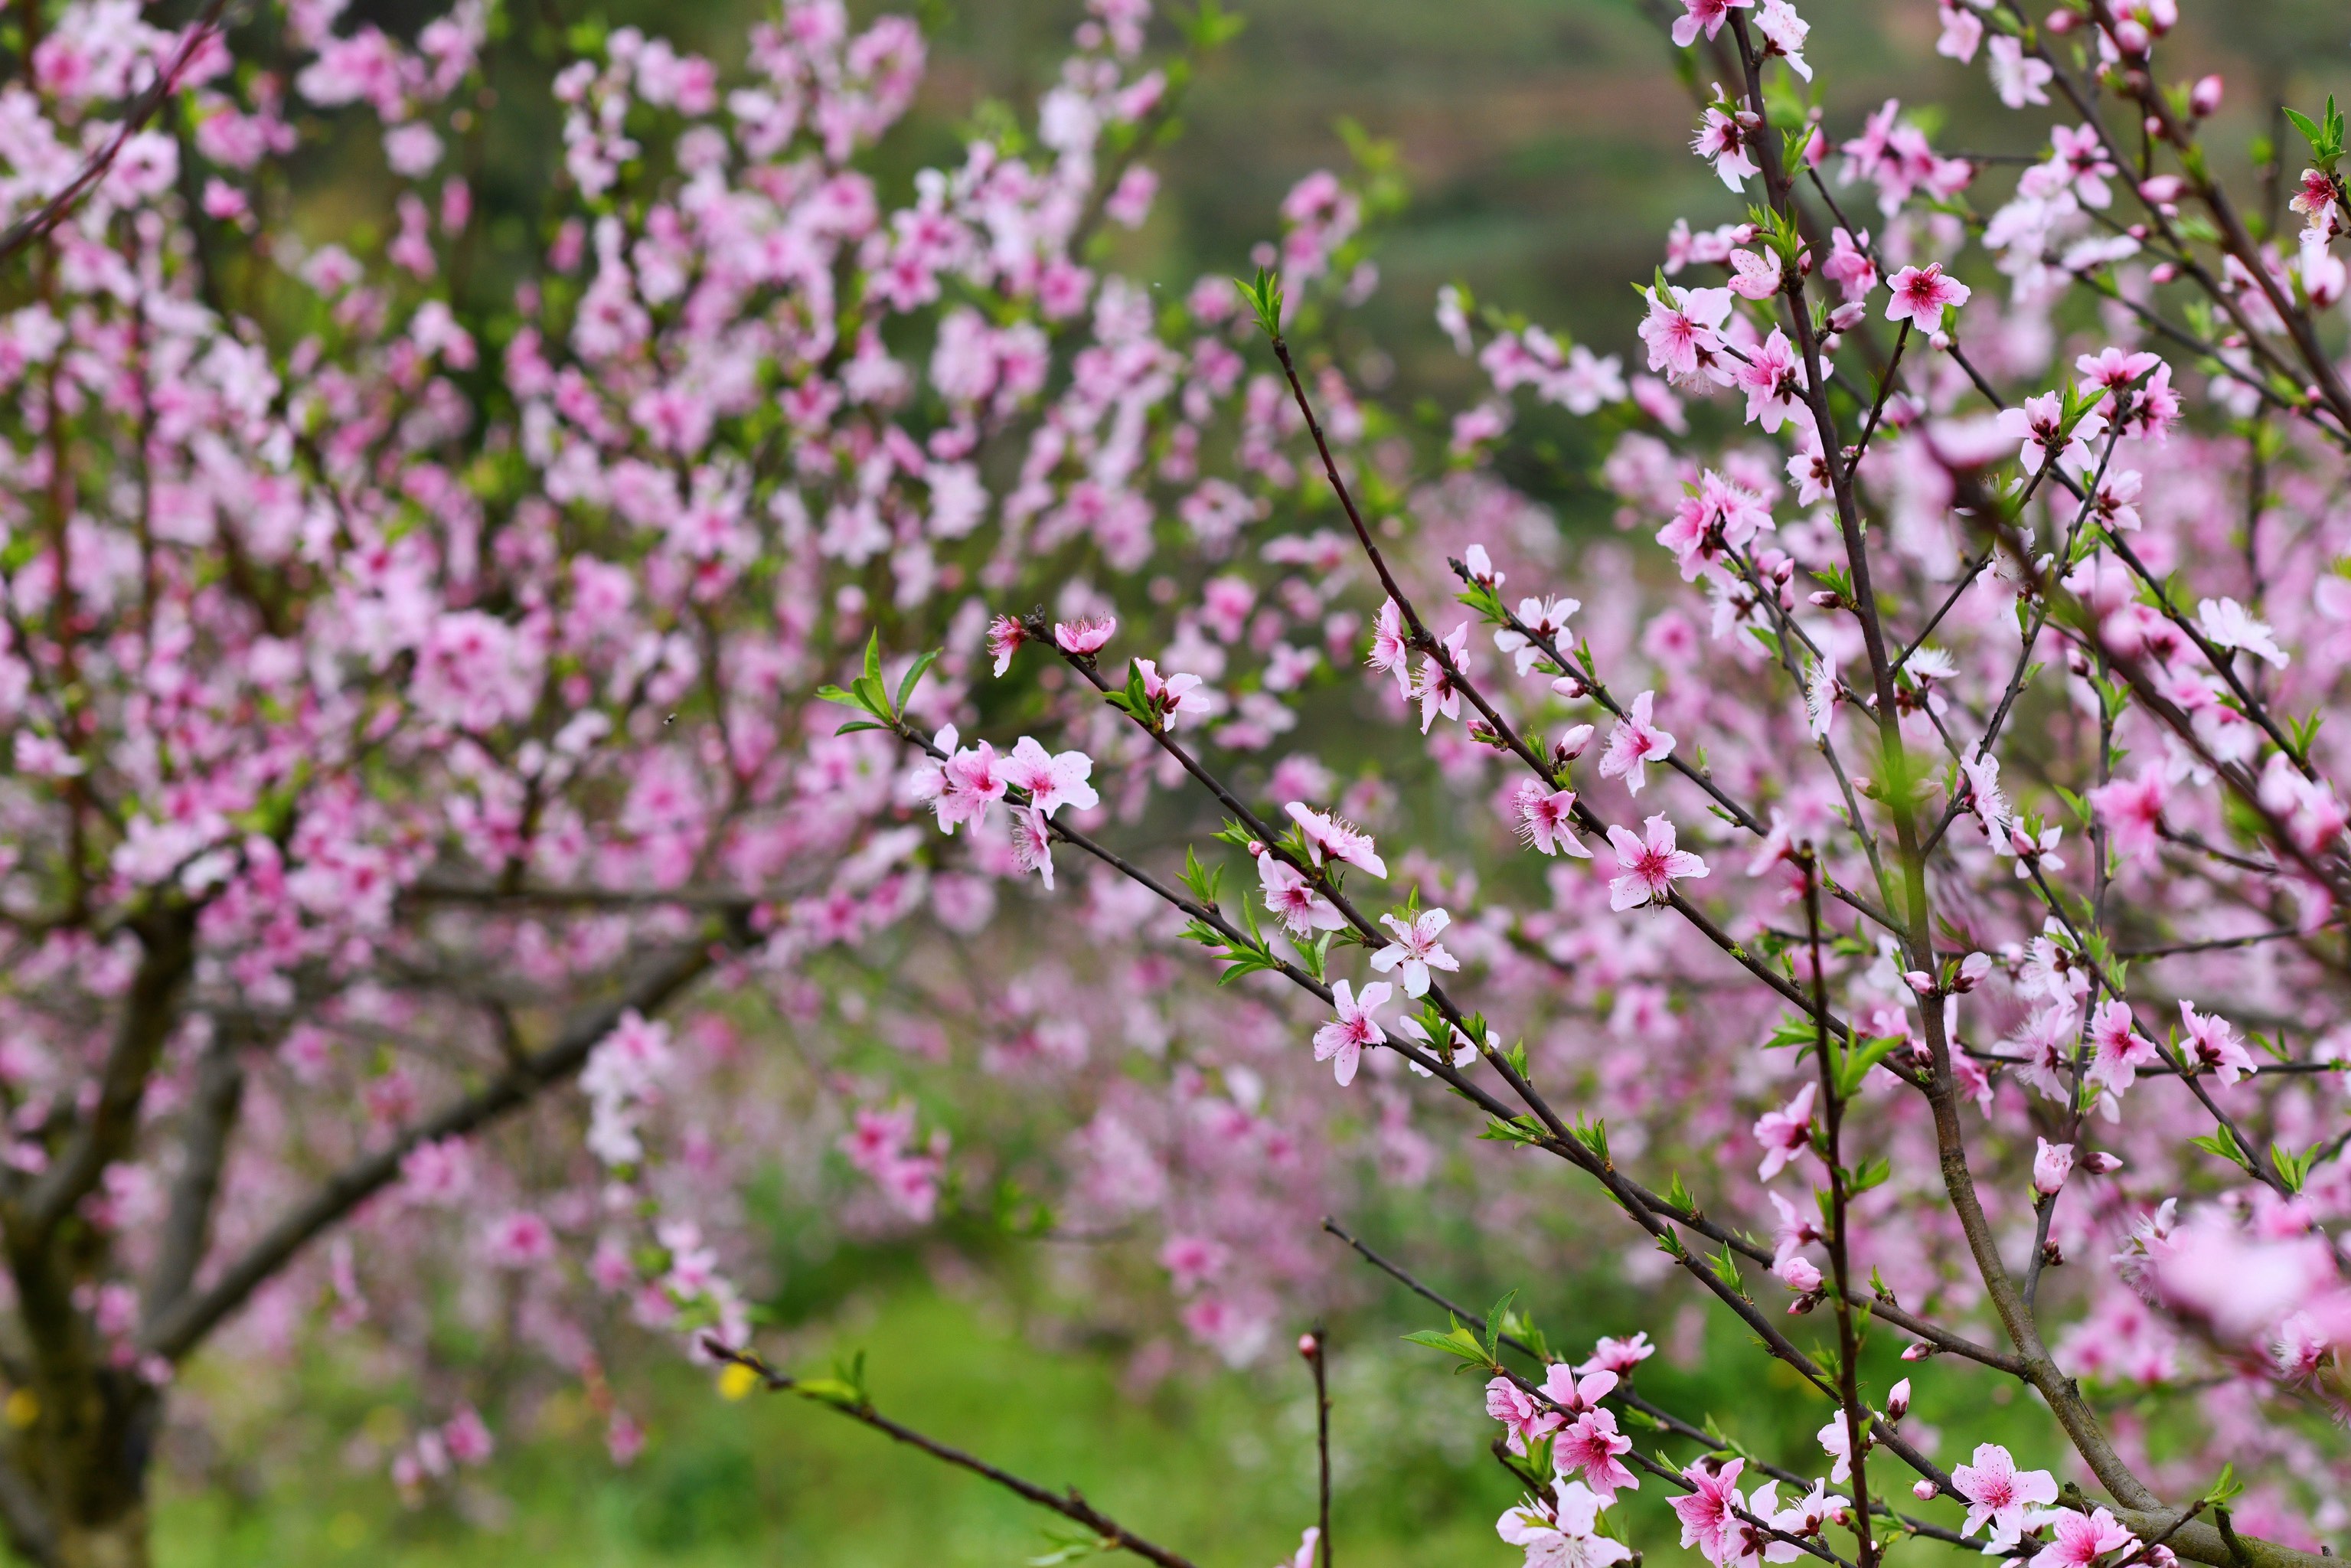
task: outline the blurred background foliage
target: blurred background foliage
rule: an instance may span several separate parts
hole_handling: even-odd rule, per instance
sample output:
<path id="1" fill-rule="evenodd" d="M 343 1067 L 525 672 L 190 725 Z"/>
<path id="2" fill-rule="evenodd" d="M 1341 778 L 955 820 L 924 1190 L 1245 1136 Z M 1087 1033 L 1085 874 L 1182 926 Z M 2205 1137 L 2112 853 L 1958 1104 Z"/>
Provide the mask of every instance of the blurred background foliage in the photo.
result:
<path id="1" fill-rule="evenodd" d="M 1395 409 L 1432 418 L 1472 394 L 1471 374 L 1431 324 L 1432 294 L 1449 280 L 1611 352 L 1632 343 L 1626 286 L 1649 275 L 1671 221 L 1729 222 L 1742 208 L 1687 151 L 1691 84 L 1637 0 L 1242 0 L 1248 27 L 1196 79 L 1150 223 L 1114 243 L 1111 263 L 1178 290 L 1204 272 L 1240 272 L 1298 176 L 1388 143 L 1410 197 L 1380 246 L 1383 285 L 1336 347 Z M 208 1412 L 205 1440 L 172 1455 L 159 1502 L 158 1562 L 169 1568 L 357 1563 L 484 1566 L 540 1556 L 571 1564 L 1008 1565 L 1052 1552 L 1051 1519 L 818 1408 L 756 1394 L 729 1401 L 705 1374 L 679 1364 L 654 1373 L 645 1452 L 622 1471 L 607 1462 L 584 1399 L 559 1394 L 501 1427 L 499 1458 L 449 1506 L 405 1510 L 383 1475 L 404 1419 L 369 1369 L 320 1361 L 298 1367 L 290 1392 L 220 1365 L 192 1368 L 189 1390 Z M 1073 1484 L 1129 1524 L 1207 1563 L 1275 1563 L 1313 1512 L 1312 1405 L 1307 1371 L 1286 1354 L 1238 1373 L 1192 1363 L 1145 1387 L 1126 1383 L 1132 1343 L 1096 1328 L 1056 1281 L 1055 1243 L 965 1227 L 893 1246 L 852 1246 L 821 1217 L 768 1203 L 781 1359 L 809 1366 L 863 1348 L 880 1407 L 1050 1485 Z M 1489 1458 L 1477 1391 L 1396 1336 L 1442 1315 L 1375 1281 L 1333 1329 L 1338 1548 L 1348 1566 L 1508 1561 L 1491 1529 L 1516 1488 Z M 1596 1334 L 1667 1322 L 1667 1352 L 1643 1370 L 1651 1395 L 1694 1416 L 1719 1414 L 1760 1452 L 1811 1467 L 1820 1412 L 1729 1325 L 1626 1281 L 1613 1249 L 1555 1279 L 1499 1279 L 1480 1263 L 1475 1206 L 1438 1189 L 1350 1219 L 1459 1298 L 1480 1305 L 1511 1288 L 1556 1342 L 1582 1350 Z M 507 50 L 469 171 L 491 220 L 478 287 L 504 290 L 539 235 L 538 204 L 560 151 L 544 83 L 558 45 L 582 24 L 638 25 L 726 62 L 737 58 L 754 1 L 507 0 L 512 25 L 534 47 Z M 1925 0 L 1808 0 L 1831 129 L 1842 134 L 1886 97 L 1947 105 L 1937 142 L 1959 152 L 2026 153 L 2029 121 L 1999 111 L 1980 74 L 1934 56 L 1935 8 Z M 961 131 L 1049 85 L 1079 9 L 1076 0 L 919 0 L 933 57 L 921 105 L 883 161 L 892 176 L 956 159 Z M 2340 0 L 2190 0 L 2179 53 L 2229 74 L 2231 99 L 2215 137 L 2244 175 L 2275 99 L 2314 99 L 2347 80 L 2351 16 Z M 318 140 L 298 151 L 306 235 L 366 246 L 379 239 L 383 185 L 372 139 Z M 2038 1442 L 2033 1411 L 1950 1406 L 1975 1380 L 1938 1377 L 1920 1371 L 1917 1422 L 1984 1438 Z M 360 0 L 350 16 L 413 33 L 426 0 Z M 1644 1547 L 1673 1549 L 1662 1506 L 1649 1497 L 1634 1519 Z M 1359 1269 L 1332 1242 L 1333 1270 Z"/>

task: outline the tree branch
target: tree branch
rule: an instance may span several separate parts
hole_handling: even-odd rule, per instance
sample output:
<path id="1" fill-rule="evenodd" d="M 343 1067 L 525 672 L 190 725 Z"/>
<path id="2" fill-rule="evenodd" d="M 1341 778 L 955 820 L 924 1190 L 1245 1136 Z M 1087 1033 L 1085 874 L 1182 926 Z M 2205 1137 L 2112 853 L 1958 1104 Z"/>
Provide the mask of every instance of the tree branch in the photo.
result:
<path id="1" fill-rule="evenodd" d="M 620 998 L 575 1016 L 556 1041 L 479 1090 L 455 1101 L 428 1120 L 409 1126 L 388 1145 L 345 1166 L 307 1201 L 279 1220 L 201 1293 L 183 1296 L 152 1316 L 142 1335 L 141 1349 L 176 1362 L 193 1351 L 214 1328 L 319 1234 L 395 1178 L 406 1153 L 422 1144 L 472 1132 L 527 1104 L 544 1088 L 578 1071 L 626 1010 L 653 1011 L 668 1002 L 714 967 L 720 949 L 740 947 L 750 938 L 747 926 L 732 925 L 724 938 L 675 953 L 644 975 Z"/>
<path id="2" fill-rule="evenodd" d="M 716 1358 L 754 1373 L 769 1392 L 789 1392 L 809 1402 L 820 1405 L 953 1466 L 979 1476 L 1036 1505 L 1052 1511 L 1094 1532 L 1104 1546 L 1131 1552 L 1164 1568 L 1196 1568 L 1190 1561 L 1133 1532 L 1084 1500 L 1074 1487 L 1059 1494 L 884 1416 L 859 1394 L 855 1403 L 816 1391 L 775 1370 L 753 1353 L 733 1349 L 714 1337 L 705 1336 L 702 1348 Z"/>

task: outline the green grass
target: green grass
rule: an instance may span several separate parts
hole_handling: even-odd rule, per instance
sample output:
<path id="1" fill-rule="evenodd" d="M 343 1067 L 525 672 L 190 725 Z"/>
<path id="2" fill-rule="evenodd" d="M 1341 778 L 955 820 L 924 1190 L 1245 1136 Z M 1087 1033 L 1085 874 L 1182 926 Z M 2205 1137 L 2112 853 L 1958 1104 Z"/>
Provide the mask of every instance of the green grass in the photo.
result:
<path id="1" fill-rule="evenodd" d="M 538 1557 L 577 1568 L 627 1564 L 801 1563 L 941 1567 L 1017 1564 L 1052 1550 L 1055 1517 L 829 1411 L 787 1396 L 722 1400 L 711 1380 L 684 1367 L 658 1381 L 645 1453 L 626 1471 L 607 1464 L 577 1405 L 555 1403 L 532 1438 L 507 1437 L 471 1502 L 403 1509 L 378 1466 L 354 1471 L 338 1451 L 368 1416 L 336 1435 L 332 1415 L 313 1409 L 312 1458 L 272 1465 L 269 1483 L 239 1498 L 233 1488 L 165 1489 L 156 1514 L 160 1568 L 260 1568 L 271 1564 L 505 1565 Z M 1143 1396 L 1123 1391 L 1118 1364 L 1099 1353 L 1056 1353 L 924 1286 L 897 1291 L 838 1347 L 867 1349 L 871 1391 L 883 1411 L 1050 1486 L 1073 1485 L 1126 1525 L 1206 1562 L 1270 1563 L 1287 1555 L 1313 1514 L 1313 1460 L 1307 1374 L 1286 1356 L 1252 1371 L 1174 1377 Z M 1484 1561 L 1496 1552 L 1490 1521 L 1509 1500 L 1508 1478 L 1485 1466 L 1474 1393 L 1392 1341 L 1339 1367 L 1341 1500 L 1351 1564 Z"/>
<path id="2" fill-rule="evenodd" d="M 225 1454 L 204 1487 L 166 1478 L 156 1510 L 158 1568 L 273 1568 L 279 1564 L 480 1568 L 542 1559 L 571 1568 L 821 1563 L 847 1568 L 1008 1568 L 1050 1552 L 1070 1529 L 1055 1517 L 818 1406 L 765 1393 L 726 1401 L 710 1376 L 678 1363 L 635 1405 L 648 1418 L 649 1446 L 627 1470 L 608 1464 L 583 1403 L 566 1396 L 507 1424 L 496 1458 L 457 1496 L 412 1510 L 400 1504 L 379 1458 L 356 1467 L 344 1457 L 353 1439 L 397 1435 L 401 1416 L 314 1370 L 287 1423 L 222 1422 L 258 1432 L 247 1455 Z M 837 1355 L 865 1350 L 872 1396 L 884 1413 L 1049 1487 L 1072 1486 L 1128 1526 L 1204 1563 L 1270 1566 L 1285 1560 L 1313 1515 L 1314 1462 L 1309 1377 L 1287 1354 L 1239 1372 L 1192 1370 L 1139 1394 L 1123 1386 L 1123 1359 L 1099 1348 L 1052 1350 L 986 1307 L 902 1275 L 893 1285 L 855 1300 L 832 1318 L 856 1326 L 804 1335 L 792 1369 L 820 1374 Z M 1510 1563 L 1491 1525 L 1517 1489 L 1484 1452 L 1492 1433 L 1475 1385 L 1395 1335 L 1431 1316 L 1394 1299 L 1391 1312 L 1342 1323 L 1333 1357 L 1337 1536 L 1349 1568 Z M 1810 1470 L 1821 1461 L 1811 1437 L 1828 1409 L 1718 1320 L 1695 1365 L 1649 1363 L 1643 1388 L 1695 1420 L 1713 1415 L 1758 1451 Z M 2025 1404 L 1980 1405 L 1987 1381 L 1931 1362 L 1917 1367 L 1919 1417 L 1948 1433 L 1947 1465 L 1984 1437 L 2047 1453 L 2042 1418 Z M 1624 1519 L 1635 1544 L 1672 1551 L 1674 1526 L 1652 1479 Z M 1871 1384 L 1879 1389 L 1901 1373 L 1887 1344 L 1872 1353 Z"/>

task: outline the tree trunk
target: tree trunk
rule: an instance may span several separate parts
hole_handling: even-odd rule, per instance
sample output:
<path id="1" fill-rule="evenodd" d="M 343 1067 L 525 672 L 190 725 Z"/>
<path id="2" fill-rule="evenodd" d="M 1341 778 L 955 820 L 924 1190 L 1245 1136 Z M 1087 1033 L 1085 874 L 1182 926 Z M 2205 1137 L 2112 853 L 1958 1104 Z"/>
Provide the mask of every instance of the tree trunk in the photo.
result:
<path id="1" fill-rule="evenodd" d="M 59 1397 L 56 1383 L 18 1451 L 22 1478 L 34 1501 L 29 1519 L 10 1518 L 10 1535 L 39 1568 L 146 1568 L 150 1559 L 146 1481 L 163 1404 L 161 1391 L 120 1369 L 108 1367 L 67 1386 L 79 1397 Z"/>
<path id="2" fill-rule="evenodd" d="M 102 1523 L 68 1523 L 59 1531 L 57 1558 L 58 1568 L 147 1568 L 149 1558 L 149 1523 L 146 1507 L 142 1501 Z"/>

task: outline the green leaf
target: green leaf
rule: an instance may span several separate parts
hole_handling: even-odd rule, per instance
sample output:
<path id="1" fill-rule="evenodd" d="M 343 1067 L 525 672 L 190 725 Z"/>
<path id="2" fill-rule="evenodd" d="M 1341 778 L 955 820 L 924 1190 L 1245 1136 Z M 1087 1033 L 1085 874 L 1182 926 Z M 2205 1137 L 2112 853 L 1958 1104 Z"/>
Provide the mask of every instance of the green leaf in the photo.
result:
<path id="1" fill-rule="evenodd" d="M 903 711 L 923 676 L 941 655 L 943 651 L 935 649 L 925 653 L 917 659 L 902 679 L 893 705 L 895 710 Z"/>
<path id="2" fill-rule="evenodd" d="M 1587 1124 L 1581 1113 L 1572 1134 L 1605 1168 L 1611 1164 L 1604 1118 Z"/>
<path id="3" fill-rule="evenodd" d="M 1491 1117 L 1479 1134 L 1480 1140 L 1504 1142 L 1524 1146 L 1541 1145 L 1548 1135 L 1541 1124 L 1531 1115 L 1521 1115 L 1508 1121 Z"/>
<path id="4" fill-rule="evenodd" d="M 1906 1041 L 1900 1037 L 1874 1037 L 1861 1041 L 1859 1045 L 1839 1052 L 1834 1077 L 1839 1099 L 1849 1099 L 1859 1090 L 1870 1070 L 1885 1061 Z"/>
<path id="5" fill-rule="evenodd" d="M 1715 1278 L 1734 1293 L 1743 1296 L 1745 1292 L 1736 1258 L 1727 1242 L 1710 1260 L 1711 1270 Z"/>
<path id="6" fill-rule="evenodd" d="M 1667 1201 L 1684 1213 L 1695 1215 L 1698 1211 L 1698 1206 L 1686 1186 L 1680 1173 L 1677 1170 L 1673 1174 L 1667 1195 Z"/>
<path id="7" fill-rule="evenodd" d="M 1448 1354 L 1478 1365 L 1489 1365 L 1492 1363 L 1476 1336 L 1456 1320 L 1452 1320 L 1449 1333 L 1429 1330 L 1417 1331 L 1402 1336 L 1405 1342 Z"/>
<path id="8" fill-rule="evenodd" d="M 1192 847 L 1187 844 L 1186 864 L 1182 880 L 1202 904 L 1212 907 L 1217 905 L 1223 867 L 1221 863 L 1212 868 L 1204 866 Z"/>
<path id="9" fill-rule="evenodd" d="M 1252 281 L 1233 280 L 1250 306 L 1260 329 L 1270 339 L 1279 339 L 1283 300 L 1283 294 L 1279 275 L 1259 267 Z"/>
<path id="10" fill-rule="evenodd" d="M 847 1409 L 855 1409 L 862 1402 L 859 1389 L 850 1382 L 837 1378 L 817 1378 L 796 1381 L 794 1390 L 809 1398 Z"/>
<path id="11" fill-rule="evenodd" d="M 2229 1129 L 2223 1125 L 2213 1134 L 2197 1136 L 2189 1140 L 2192 1146 L 2223 1159 L 2243 1169 L 2251 1170 L 2251 1163 Z"/>
<path id="12" fill-rule="evenodd" d="M 1324 980 L 1329 952 L 1334 933 L 1325 932 L 1312 946 L 1300 949 L 1301 966 L 1310 977 L 1319 982 Z"/>
<path id="13" fill-rule="evenodd" d="M 870 713 L 874 713 L 862 691 L 848 691 L 837 685 L 828 684 L 818 686 L 816 695 L 820 700 L 859 709 Z"/>
<path id="14" fill-rule="evenodd" d="M 1884 1156 L 1866 1161 L 1848 1180 L 1847 1188 L 1849 1195 L 1856 1196 L 1866 1192 L 1886 1181 L 1890 1176 L 1890 1162 Z"/>
<path id="15" fill-rule="evenodd" d="M 1510 1307 L 1518 1292 L 1514 1288 L 1499 1299 L 1489 1310 L 1487 1317 L 1485 1330 L 1485 1348 L 1489 1360 L 1493 1357 L 1502 1327 Z"/>

